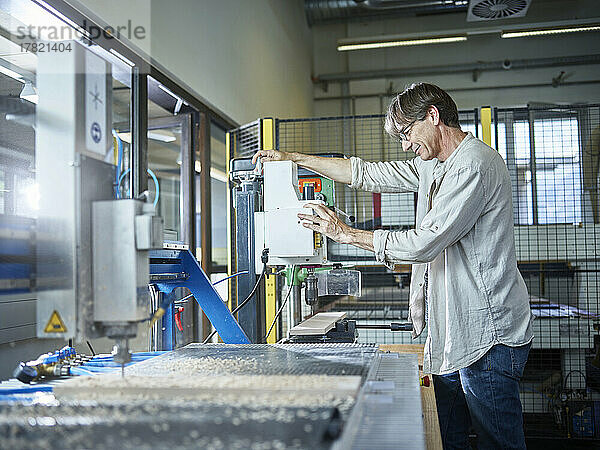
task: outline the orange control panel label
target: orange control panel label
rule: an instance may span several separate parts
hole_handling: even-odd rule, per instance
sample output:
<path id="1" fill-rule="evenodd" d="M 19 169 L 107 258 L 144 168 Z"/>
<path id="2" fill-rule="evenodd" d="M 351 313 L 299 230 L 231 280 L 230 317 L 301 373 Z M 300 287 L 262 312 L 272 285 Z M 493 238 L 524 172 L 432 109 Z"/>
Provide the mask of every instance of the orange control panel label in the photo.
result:
<path id="1" fill-rule="evenodd" d="M 303 179 L 299 179 L 299 189 L 301 193 L 303 190 L 304 185 L 308 184 L 312 184 L 314 188 L 314 192 L 321 192 L 321 179 L 319 178 L 307 178 Z"/>

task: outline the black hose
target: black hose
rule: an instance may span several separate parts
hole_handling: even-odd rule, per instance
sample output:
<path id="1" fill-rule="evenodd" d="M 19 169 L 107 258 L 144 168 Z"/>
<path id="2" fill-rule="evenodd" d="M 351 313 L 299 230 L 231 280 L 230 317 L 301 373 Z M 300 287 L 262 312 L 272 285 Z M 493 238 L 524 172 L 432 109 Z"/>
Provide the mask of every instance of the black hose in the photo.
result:
<path id="1" fill-rule="evenodd" d="M 263 269 L 252 290 L 249 295 L 245 298 L 243 302 L 238 305 L 231 313 L 234 317 L 236 313 L 251 300 L 255 293 L 260 283 L 266 272 L 267 268 L 266 264 L 264 264 Z M 215 329 L 201 344 L 205 344 L 218 332 Z"/>
<path id="2" fill-rule="evenodd" d="M 95 356 L 96 354 L 94 351 L 94 350 L 89 340 L 86 340 L 87 345 L 89 348 L 92 354 L 92 356 Z"/>
<path id="3" fill-rule="evenodd" d="M 413 327 L 412 323 L 391 323 L 389 324 L 356 324 L 356 328 L 369 329 L 382 329 L 394 331 L 412 331 Z"/>

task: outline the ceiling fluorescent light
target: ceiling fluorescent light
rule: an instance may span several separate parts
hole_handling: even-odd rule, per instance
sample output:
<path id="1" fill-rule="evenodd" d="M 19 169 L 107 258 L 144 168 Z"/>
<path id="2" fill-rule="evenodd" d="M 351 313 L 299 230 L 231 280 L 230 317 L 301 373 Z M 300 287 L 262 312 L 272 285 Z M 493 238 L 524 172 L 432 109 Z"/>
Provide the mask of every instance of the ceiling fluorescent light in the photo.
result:
<path id="1" fill-rule="evenodd" d="M 419 39 L 405 40 L 370 42 L 338 45 L 337 50 L 339 51 L 344 51 L 368 49 L 393 47 L 435 44 L 466 41 L 467 40 L 467 36 L 450 36 L 448 37 L 440 37 Z"/>
<path id="2" fill-rule="evenodd" d="M 545 35 L 554 34 L 562 34 L 566 33 L 579 32 L 600 31 L 600 26 L 595 25 L 593 26 L 572 27 L 562 28 L 554 28 L 534 30 L 524 30 L 518 31 L 502 32 L 501 37 L 504 38 L 512 38 L 525 37 Z"/>

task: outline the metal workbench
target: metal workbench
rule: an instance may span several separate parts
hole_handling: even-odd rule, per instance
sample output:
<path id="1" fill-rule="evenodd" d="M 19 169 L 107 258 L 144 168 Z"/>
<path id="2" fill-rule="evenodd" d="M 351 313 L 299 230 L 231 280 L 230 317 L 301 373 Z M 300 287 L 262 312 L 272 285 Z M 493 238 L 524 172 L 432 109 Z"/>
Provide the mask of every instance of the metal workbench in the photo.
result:
<path id="1" fill-rule="evenodd" d="M 361 377 L 360 389 L 355 398 L 328 396 L 302 404 L 302 400 L 289 403 L 262 401 L 254 403 L 214 393 L 214 398 L 204 396 L 197 400 L 175 395 L 167 398 L 137 397 L 86 398 L 64 399 L 47 392 L 26 401 L 0 402 L 0 448 L 7 448 L 253 448 L 305 448 L 309 449 L 342 448 L 390 448 L 423 449 L 425 444 L 416 355 L 383 354 L 372 344 L 255 344 L 251 345 L 191 344 L 185 347 L 133 365 L 126 369 L 126 377 L 164 377 L 167 368 L 171 377 L 240 377 L 261 375 L 270 376 L 297 376 L 300 384 L 304 376 Z M 182 361 L 195 361 L 188 368 L 177 373 Z M 229 360 L 243 361 L 243 364 L 213 364 Z M 205 366 L 202 361 L 214 361 Z"/>

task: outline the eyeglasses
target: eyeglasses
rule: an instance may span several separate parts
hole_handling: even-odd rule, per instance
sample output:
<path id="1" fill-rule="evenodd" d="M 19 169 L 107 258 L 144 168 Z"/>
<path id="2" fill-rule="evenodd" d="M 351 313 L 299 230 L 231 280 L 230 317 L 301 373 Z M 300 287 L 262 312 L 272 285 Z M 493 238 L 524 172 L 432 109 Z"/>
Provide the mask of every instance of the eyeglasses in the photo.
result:
<path id="1" fill-rule="evenodd" d="M 405 141 L 409 141 L 408 140 L 407 132 L 408 134 L 411 127 L 412 127 L 417 120 L 415 119 L 409 124 L 400 132 L 399 131 L 397 135 L 401 140 Z"/>

